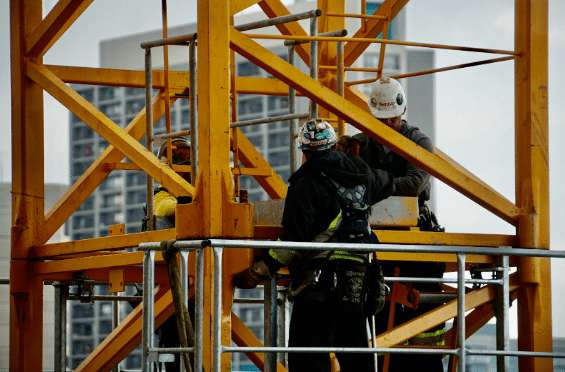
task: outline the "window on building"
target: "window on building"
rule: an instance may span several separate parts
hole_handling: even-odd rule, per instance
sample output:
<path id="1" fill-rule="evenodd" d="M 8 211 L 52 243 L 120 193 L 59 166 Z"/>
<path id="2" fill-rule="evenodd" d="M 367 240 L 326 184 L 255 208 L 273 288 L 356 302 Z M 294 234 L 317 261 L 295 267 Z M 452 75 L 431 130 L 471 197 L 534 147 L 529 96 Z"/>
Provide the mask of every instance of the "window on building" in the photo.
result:
<path id="1" fill-rule="evenodd" d="M 82 126 L 77 126 L 73 127 L 72 138 L 73 141 L 76 141 L 85 139 L 89 139 L 93 138 L 94 134 L 94 132 L 90 127 L 80 125 Z"/>
<path id="2" fill-rule="evenodd" d="M 71 122 L 74 123 L 80 123 L 83 121 L 80 118 L 73 113 L 71 113 Z"/>
<path id="3" fill-rule="evenodd" d="M 108 207 L 121 206 L 123 203 L 123 196 L 120 194 L 111 194 L 109 195 L 104 195 L 103 198 L 103 207 Z"/>
<path id="4" fill-rule="evenodd" d="M 257 97 L 255 98 L 243 100 L 240 100 L 238 106 L 238 114 L 241 115 L 245 115 L 262 112 L 263 110 L 263 98 L 261 97 Z"/>
<path id="5" fill-rule="evenodd" d="M 183 109 L 181 112 L 181 125 L 184 124 L 190 124 L 190 110 L 188 109 Z"/>
<path id="6" fill-rule="evenodd" d="M 238 75 L 241 76 L 258 76 L 261 72 L 260 68 L 253 63 L 248 61 L 246 62 L 242 62 L 238 63 Z"/>
<path id="7" fill-rule="evenodd" d="M 121 189 L 123 185 L 123 181 L 122 177 L 118 176 L 114 177 L 108 177 L 101 183 L 100 188 L 103 190 L 119 190 Z"/>
<path id="8" fill-rule="evenodd" d="M 130 100 L 126 102 L 126 114 L 129 115 L 137 115 L 145 106 L 145 99 L 143 98 L 138 98 L 140 99 Z"/>
<path id="9" fill-rule="evenodd" d="M 128 187 L 132 186 L 143 185 L 147 182 L 147 177 L 145 173 L 141 172 L 129 172 L 127 175 L 127 179 L 126 184 Z"/>
<path id="10" fill-rule="evenodd" d="M 75 216 L 73 220 L 73 226 L 75 229 L 79 229 L 92 228 L 94 225 L 94 218 L 92 215 L 88 215 L 82 216 L 78 215 L 80 216 Z"/>
<path id="11" fill-rule="evenodd" d="M 90 197 L 86 199 L 78 209 L 79 210 L 88 210 L 93 209 L 94 205 L 94 196 L 90 196 Z"/>
<path id="12" fill-rule="evenodd" d="M 94 89 L 88 89 L 84 90 L 78 91 L 79 95 L 89 102 L 93 102 L 94 100 Z"/>
<path id="13" fill-rule="evenodd" d="M 145 189 L 142 190 L 134 191 L 127 192 L 127 204 L 129 205 L 136 204 L 145 203 L 147 199 L 147 194 Z"/>
<path id="14" fill-rule="evenodd" d="M 288 97 L 286 96 L 269 96 L 268 99 L 268 110 L 287 110 L 289 105 L 288 104 Z"/>
<path id="15" fill-rule="evenodd" d="M 119 98 L 121 98 L 123 93 L 123 88 L 121 87 L 101 87 L 98 91 L 99 97 L 99 101 L 111 100 Z"/>
<path id="16" fill-rule="evenodd" d="M 130 223 L 137 222 L 141 223 L 142 219 L 144 218 L 145 214 L 142 208 L 131 208 L 133 209 L 128 209 L 127 214 L 127 222 Z"/>
<path id="17" fill-rule="evenodd" d="M 93 341 L 91 340 L 74 340 L 72 343 L 72 353 L 73 355 L 82 354 L 90 354 L 93 350 Z"/>
<path id="18" fill-rule="evenodd" d="M 73 335 L 86 336 L 92 335 L 92 323 L 82 323 L 74 322 L 72 327 L 72 331 Z"/>
<path id="19" fill-rule="evenodd" d="M 269 154 L 269 163 L 271 167 L 275 167 L 289 164 L 289 159 L 290 155 L 288 150 L 281 150 L 277 151 L 270 151 Z"/>
<path id="20" fill-rule="evenodd" d="M 390 70 L 400 70 L 400 56 L 396 54 L 385 54 L 385 58 L 383 64 L 383 69 Z M 378 68 L 379 60 L 379 54 L 371 53 L 366 53 L 364 57 L 365 68 Z"/>
<path id="21" fill-rule="evenodd" d="M 285 132 L 281 132 L 277 133 L 273 133 L 269 134 L 268 139 L 268 146 L 269 148 L 282 147 L 286 147 L 288 148 L 290 140 L 289 133 Z"/>
<path id="22" fill-rule="evenodd" d="M 88 304 L 84 304 L 78 303 L 80 304 L 74 304 L 73 307 L 73 317 L 76 318 L 89 318 L 93 317 L 93 314 L 89 305 Z"/>
<path id="23" fill-rule="evenodd" d="M 145 90 L 141 88 L 137 88 L 127 87 L 123 89 L 125 89 L 125 96 L 127 97 L 131 97 L 145 94 Z"/>
<path id="24" fill-rule="evenodd" d="M 123 111 L 123 107 L 121 103 L 116 103 L 112 104 L 100 105 L 100 110 L 102 113 L 110 118 L 122 115 Z"/>
<path id="25" fill-rule="evenodd" d="M 100 218 L 100 223 L 104 225 L 105 226 L 109 226 L 117 224 L 120 224 L 124 222 L 123 213 L 121 212 L 115 211 L 113 212 L 107 212 L 101 213 Z"/>

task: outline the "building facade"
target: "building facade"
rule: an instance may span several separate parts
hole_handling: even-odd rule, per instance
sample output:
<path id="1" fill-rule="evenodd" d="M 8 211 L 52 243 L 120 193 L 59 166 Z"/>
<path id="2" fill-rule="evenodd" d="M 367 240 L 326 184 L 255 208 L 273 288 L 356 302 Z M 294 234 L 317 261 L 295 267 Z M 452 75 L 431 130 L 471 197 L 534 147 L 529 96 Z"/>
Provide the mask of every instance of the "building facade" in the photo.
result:
<path id="1" fill-rule="evenodd" d="M 139 232 L 144 215 L 143 205 L 146 201 L 146 174 L 140 171 L 114 170 L 73 215 L 68 224 L 68 233 L 72 240 L 77 240 L 107 236 L 111 225 L 124 223 L 126 233 Z M 74 301 L 69 307 L 68 366 L 73 370 L 111 331 L 111 302 L 97 302 L 92 306 Z M 76 91 L 123 129 L 145 105 L 145 89 L 118 87 L 72 85 Z M 266 124 L 242 127 L 242 131 L 279 176 L 286 182 L 290 176 L 289 121 L 279 121 Z M 150 32 L 104 41 L 100 45 L 100 66 L 104 68 L 144 70 L 144 52 L 139 46 L 141 42 L 160 39 L 161 31 Z M 71 183 L 75 182 L 107 147 L 109 143 L 71 113 L 70 122 L 71 144 Z M 406 116 L 416 125 L 433 138 L 434 114 L 434 87 L 433 76 L 401 81 L 407 91 L 409 106 Z M 386 52 L 383 76 L 392 76 L 408 72 L 433 68 L 434 60 L 433 52 L 408 49 L 404 46 L 388 45 Z M 241 95 L 237 96 L 237 121 L 288 115 L 288 96 Z M 238 304 L 234 304 L 234 309 L 259 339 L 263 340 L 263 317 L 261 304 Z M 188 98 L 180 98 L 171 107 L 171 128 L 172 132 L 190 129 L 190 110 Z M 240 189 L 247 190 L 249 202 L 267 200 L 268 196 L 251 176 L 240 176 Z M 236 56 L 237 76 L 272 78 L 267 72 L 243 58 Z M 170 47 L 169 52 L 170 70 L 188 71 L 188 50 L 182 47 Z M 352 67 L 376 68 L 378 64 L 380 47 L 373 43 Z M 402 11 L 391 24 L 388 37 L 402 41 L 405 35 L 405 16 Z M 267 40 L 261 44 L 282 58 L 288 61 L 288 50 L 280 40 Z M 316 2 L 297 1 L 289 9 L 293 14 L 314 9 Z M 196 23 L 169 29 L 169 37 L 196 32 Z M 249 360 L 242 354 L 233 356 L 233 370 L 251 369 Z M 348 81 L 375 78 L 375 72 L 350 72 L 346 76 Z M 139 365 L 139 348 L 122 363 L 122 368 L 130 369 Z M 235 23 L 245 23 L 265 18 L 264 14 L 247 13 Z M 308 112 L 309 100 L 298 97 L 296 113 Z M 262 297 L 261 291 L 237 291 L 236 296 L 251 298 Z M 154 134 L 165 133 L 165 120 L 163 116 L 154 127 Z M 352 1 L 348 3 L 348 13 L 359 13 L 360 1 Z M 163 61 L 158 52 L 152 58 L 155 69 L 162 69 Z M 380 3 L 367 1 L 367 14 L 372 14 Z M 348 20 L 348 29 L 355 30 L 359 28 L 359 20 Z M 122 320 L 132 308 L 122 303 L 120 315 Z M 308 74 L 308 67 L 297 57 L 297 67 Z M 107 286 L 98 286 L 95 294 L 108 294 Z M 277 29 L 271 28 L 260 29 L 262 33 L 278 34 Z M 369 84 L 356 86 L 367 95 L 370 88 Z M 300 21 L 305 30 L 309 30 L 308 21 Z M 127 295 L 132 294 L 134 290 L 128 286 Z M 356 130 L 351 126 L 348 130 L 352 135 Z M 139 142 L 145 145 L 145 138 Z"/>

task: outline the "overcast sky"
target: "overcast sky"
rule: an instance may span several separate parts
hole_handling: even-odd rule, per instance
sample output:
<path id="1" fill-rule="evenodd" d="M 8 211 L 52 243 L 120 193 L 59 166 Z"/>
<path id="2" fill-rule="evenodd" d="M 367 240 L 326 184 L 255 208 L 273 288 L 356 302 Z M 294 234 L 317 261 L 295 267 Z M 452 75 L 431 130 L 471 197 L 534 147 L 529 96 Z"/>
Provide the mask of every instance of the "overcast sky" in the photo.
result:
<path id="1" fill-rule="evenodd" d="M 474 68 L 436 74 L 436 146 L 481 178 L 510 200 L 514 202 L 514 76 L 513 63 L 510 61 Z M 412 41 L 510 50 L 514 50 L 514 0 L 411 0 L 407 6 L 407 40 Z M 93 67 L 99 67 L 99 41 L 155 29 L 161 26 L 161 0 L 96 0 L 82 16 L 45 56 L 44 63 Z M 552 249 L 565 249 L 565 236 L 562 232 L 565 224 L 565 197 L 561 186 L 565 180 L 565 112 L 562 101 L 565 96 L 565 75 L 562 70 L 565 57 L 565 1 L 549 0 L 549 125 Z M 436 181 L 437 199 L 437 216 L 449 232 L 474 232 L 515 234 L 514 228 L 441 183 Z M 68 111 L 46 94 L 45 103 L 45 182 L 69 182 L 69 146 Z M 11 134 L 9 30 L 9 1 L 0 1 L 0 142 L 0 181 L 9 182 L 11 178 Z M 170 27 L 196 21 L 196 1 L 170 1 L 168 14 Z M 436 67 L 441 67 L 496 57 L 496 55 L 436 50 Z M 565 260 L 552 260 L 553 290 L 558 290 L 557 273 L 565 271 Z M 553 296 L 553 309 L 565 309 L 565 294 L 563 290 Z M 557 336 L 565 337 L 565 326 L 557 327 L 553 324 Z M 56 0 L 43 0 L 45 12 L 55 4 Z M 413 124 L 417 125 L 417 113 L 409 113 Z"/>

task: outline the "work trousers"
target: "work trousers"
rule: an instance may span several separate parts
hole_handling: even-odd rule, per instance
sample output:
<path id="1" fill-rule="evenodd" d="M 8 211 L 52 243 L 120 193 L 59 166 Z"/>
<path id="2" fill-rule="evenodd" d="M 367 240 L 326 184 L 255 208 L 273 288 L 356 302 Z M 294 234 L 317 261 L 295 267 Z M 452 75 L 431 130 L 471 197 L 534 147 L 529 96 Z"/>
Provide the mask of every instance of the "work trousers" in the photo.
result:
<path id="1" fill-rule="evenodd" d="M 298 295 L 294 302 L 290 324 L 289 347 L 368 347 L 367 322 L 365 315 L 348 313 L 338 309 L 335 304 L 325 301 L 321 301 L 304 296 Z M 331 362 L 329 353 L 289 353 L 289 372 L 331 372 Z M 374 372 L 374 354 L 367 354 L 337 353 L 336 355 L 342 372 Z"/>

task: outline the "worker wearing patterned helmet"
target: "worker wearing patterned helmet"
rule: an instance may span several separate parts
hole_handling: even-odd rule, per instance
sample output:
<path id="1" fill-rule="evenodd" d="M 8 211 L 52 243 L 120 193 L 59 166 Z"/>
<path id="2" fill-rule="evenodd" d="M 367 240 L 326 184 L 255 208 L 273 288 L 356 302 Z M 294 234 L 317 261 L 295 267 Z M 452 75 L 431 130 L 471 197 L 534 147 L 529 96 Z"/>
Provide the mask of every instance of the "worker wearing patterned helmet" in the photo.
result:
<path id="1" fill-rule="evenodd" d="M 288 267 L 292 278 L 290 290 L 294 305 L 290 322 L 289 347 L 368 347 L 368 338 L 366 330 L 367 314 L 378 312 L 384 304 L 384 278 L 375 286 L 363 286 L 365 275 L 369 270 L 368 255 L 364 252 L 357 252 L 335 249 L 328 243 L 328 251 L 286 249 L 284 242 L 355 243 L 374 243 L 378 240 L 368 225 L 368 213 L 370 206 L 389 196 L 393 191 L 394 178 L 388 172 L 371 168 L 359 157 L 352 157 L 336 150 L 337 138 L 334 130 L 328 122 L 319 119 L 307 121 L 301 128 L 297 139 L 307 161 L 290 177 L 282 219 L 281 247 L 270 249 L 268 253 L 258 258 L 252 267 L 244 270 L 234 276 L 234 286 L 246 289 L 254 288 L 262 281 L 270 279 L 281 267 Z M 289 353 L 289 372 L 331 372 L 331 363 L 329 353 Z M 336 353 L 342 371 L 374 371 L 373 355 L 367 354 Z M 380 273 L 380 268 L 371 272 Z"/>

